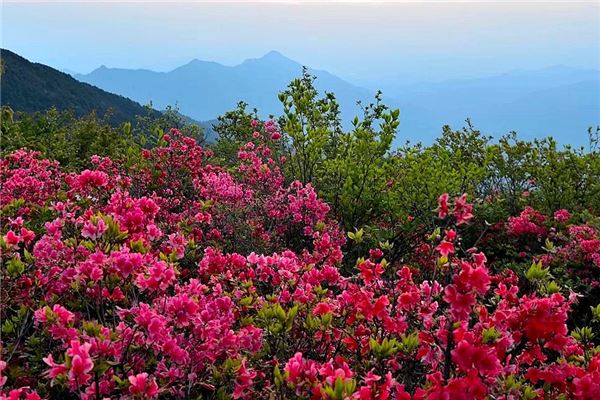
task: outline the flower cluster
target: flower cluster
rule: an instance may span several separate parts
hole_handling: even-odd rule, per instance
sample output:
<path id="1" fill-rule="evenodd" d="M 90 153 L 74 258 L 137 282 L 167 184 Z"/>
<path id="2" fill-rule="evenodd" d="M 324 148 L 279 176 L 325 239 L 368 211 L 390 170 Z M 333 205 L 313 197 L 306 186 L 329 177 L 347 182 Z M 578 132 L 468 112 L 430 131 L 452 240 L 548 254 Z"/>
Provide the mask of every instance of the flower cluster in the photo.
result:
<path id="1" fill-rule="evenodd" d="M 547 232 L 542 225 L 546 218 L 541 214 L 532 208 L 527 206 L 520 214 L 519 216 L 508 218 L 508 233 L 515 236 L 536 235 L 543 235 Z"/>
<path id="2" fill-rule="evenodd" d="M 157 148 L 144 151 L 128 165 L 94 157 L 95 169 L 70 174 L 62 172 L 56 163 L 40 159 L 38 154 L 21 150 L 2 160 L 2 279 L 0 371 L 0 399 L 81 398 L 195 398 L 442 399 L 595 398 L 599 390 L 600 358 L 591 327 L 570 328 L 569 316 L 579 297 L 548 281 L 549 268 L 576 254 L 586 266 L 597 261 L 600 244 L 597 230 L 587 225 L 566 225 L 572 217 L 564 209 L 553 218 L 566 232 L 551 253 L 533 258 L 534 264 L 523 278 L 510 269 L 498 269 L 479 248 L 463 249 L 462 232 L 474 218 L 474 208 L 465 196 L 440 196 L 438 214 L 441 228 L 414 247 L 424 253 L 417 263 L 385 260 L 390 248 L 375 248 L 357 260 L 352 274 L 342 274 L 344 236 L 312 185 L 286 181 L 268 143 L 282 138 L 274 121 L 253 122 L 254 141 L 240 148 L 238 168 L 229 171 L 210 163 L 211 153 L 176 131 L 162 137 Z M 506 223 L 511 235 L 549 236 L 545 217 L 531 209 Z"/>

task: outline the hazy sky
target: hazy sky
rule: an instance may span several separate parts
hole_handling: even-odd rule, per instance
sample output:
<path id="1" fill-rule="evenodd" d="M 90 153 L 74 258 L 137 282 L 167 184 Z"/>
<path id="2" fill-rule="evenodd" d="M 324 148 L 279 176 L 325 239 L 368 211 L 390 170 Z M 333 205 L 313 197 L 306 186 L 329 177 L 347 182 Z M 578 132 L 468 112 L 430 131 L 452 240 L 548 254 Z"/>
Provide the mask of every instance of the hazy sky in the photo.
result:
<path id="1" fill-rule="evenodd" d="M 600 2 L 549 1 L 519 2 L 464 1 L 344 2 L 269 1 L 215 2 L 198 1 L 128 2 L 59 2 L 47 0 L 42 2 L 2 0 L 2 46 L 35 61 L 78 72 L 88 72 L 102 64 L 112 67 L 145 68 L 166 71 L 195 58 L 235 65 L 249 57 L 258 57 L 274 48 L 293 59 L 316 68 L 325 69 L 356 82 L 374 82 L 395 77 L 403 81 L 432 80 L 490 75 L 516 69 L 534 69 L 559 64 L 592 68 L 600 68 Z"/>

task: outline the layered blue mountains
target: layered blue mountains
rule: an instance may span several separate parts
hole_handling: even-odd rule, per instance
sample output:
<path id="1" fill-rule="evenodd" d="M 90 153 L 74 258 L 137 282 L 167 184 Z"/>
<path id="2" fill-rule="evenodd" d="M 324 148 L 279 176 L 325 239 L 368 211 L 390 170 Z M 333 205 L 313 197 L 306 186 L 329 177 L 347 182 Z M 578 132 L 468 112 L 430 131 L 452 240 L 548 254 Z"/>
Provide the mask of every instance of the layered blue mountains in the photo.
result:
<path id="1" fill-rule="evenodd" d="M 347 80 L 327 71 L 309 68 L 309 72 L 317 78 L 315 84 L 320 91 L 334 92 L 340 104 L 345 122 L 362 113 L 358 100 L 364 105 L 372 101 L 377 90 L 382 90 L 384 102 L 391 107 L 400 109 L 400 127 L 396 145 L 406 142 L 430 144 L 440 134 L 445 124 L 459 130 L 469 118 L 474 127 L 496 138 L 515 130 L 523 140 L 552 136 L 561 144 L 586 145 L 588 141 L 587 128 L 600 124 L 600 71 L 560 65 L 537 70 L 516 70 L 493 76 L 479 77 L 469 79 L 406 83 L 404 79 L 387 79 L 367 87 Z M 196 121 L 212 121 L 225 112 L 234 109 L 241 100 L 257 110 L 262 118 L 281 114 L 282 108 L 277 96 L 293 79 L 301 76 L 304 63 L 289 58 L 275 50 L 258 58 L 248 59 L 238 65 L 230 66 L 214 62 L 195 59 L 168 72 L 162 72 L 145 69 L 126 69 L 101 66 L 87 74 L 57 72 L 62 80 L 69 76 L 69 95 L 72 103 L 76 105 L 78 95 L 86 105 L 93 98 L 99 98 L 104 106 L 108 100 L 114 101 L 116 107 L 126 107 L 128 114 L 137 111 L 139 105 L 151 104 L 157 111 L 176 104 L 180 113 Z M 26 82 L 7 84 L 3 77 L 3 89 L 9 87 L 14 97 L 35 96 L 34 86 L 39 86 L 42 94 L 56 77 L 48 73 L 49 66 L 24 62 L 20 57 L 8 52 L 13 62 L 18 59 L 21 74 L 30 74 Z M 26 85 L 28 93 L 18 95 L 20 85 Z M 92 97 L 90 86 L 102 91 Z M 107 97 L 107 93 L 118 97 Z"/>

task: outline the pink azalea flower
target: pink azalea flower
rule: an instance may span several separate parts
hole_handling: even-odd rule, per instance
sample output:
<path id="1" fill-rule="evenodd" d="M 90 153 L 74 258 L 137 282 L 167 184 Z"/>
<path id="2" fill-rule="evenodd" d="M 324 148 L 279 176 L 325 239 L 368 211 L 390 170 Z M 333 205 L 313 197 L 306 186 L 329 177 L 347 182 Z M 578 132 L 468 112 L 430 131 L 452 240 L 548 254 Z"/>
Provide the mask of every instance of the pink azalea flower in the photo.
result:
<path id="1" fill-rule="evenodd" d="M 136 375 L 130 375 L 128 379 L 130 383 L 129 392 L 131 394 L 135 397 L 146 398 L 151 398 L 155 397 L 158 393 L 158 386 L 154 378 L 149 379 L 149 374 L 144 372 Z"/>

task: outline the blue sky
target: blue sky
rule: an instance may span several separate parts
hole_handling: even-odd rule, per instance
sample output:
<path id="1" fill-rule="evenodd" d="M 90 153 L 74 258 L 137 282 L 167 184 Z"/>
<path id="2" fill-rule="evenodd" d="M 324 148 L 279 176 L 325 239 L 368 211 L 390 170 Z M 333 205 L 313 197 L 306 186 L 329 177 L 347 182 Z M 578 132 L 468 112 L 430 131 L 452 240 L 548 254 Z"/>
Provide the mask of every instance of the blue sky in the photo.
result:
<path id="1" fill-rule="evenodd" d="M 138 2 L 58 2 L 49 0 L 33 3 L 25 1 L 4 0 L 2 7 L 2 46 L 15 51 L 32 60 L 78 72 L 88 72 L 102 64 L 113 67 L 140 68 L 168 70 L 196 58 L 234 64 L 276 49 L 291 58 L 316 68 L 325 69 L 358 83 L 394 80 L 405 82 L 439 80 L 485 76 L 517 69 L 536 69 L 558 64 L 598 69 L 600 65 L 600 6 L 598 2 L 493 2 L 489 1 L 463 2 L 456 1 L 352 2 L 253 1 L 223 2 L 187 1 Z"/>

